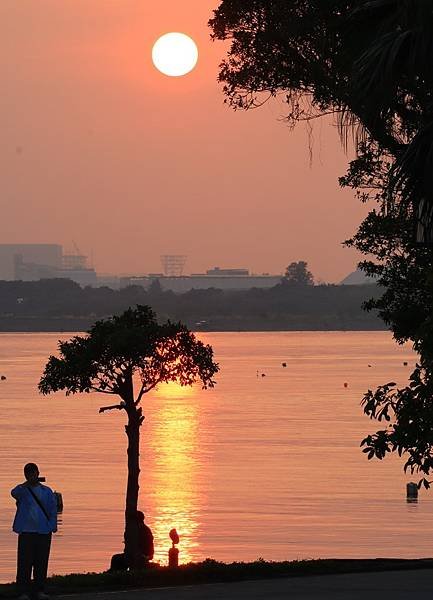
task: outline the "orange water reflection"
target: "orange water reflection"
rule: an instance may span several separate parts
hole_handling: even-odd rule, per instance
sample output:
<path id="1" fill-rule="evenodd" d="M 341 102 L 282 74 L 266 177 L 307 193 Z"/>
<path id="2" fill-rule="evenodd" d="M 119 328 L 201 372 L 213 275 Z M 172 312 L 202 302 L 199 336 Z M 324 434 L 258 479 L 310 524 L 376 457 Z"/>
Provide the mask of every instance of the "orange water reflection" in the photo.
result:
<path id="1" fill-rule="evenodd" d="M 198 546 L 197 537 L 199 526 L 199 504 L 197 480 L 198 471 L 197 466 L 198 426 L 198 409 L 197 388 L 183 387 L 174 383 L 170 383 L 160 387 L 155 395 L 155 411 L 152 415 L 152 422 L 149 441 L 154 459 L 151 487 L 153 491 L 153 503 L 152 512 L 154 516 L 152 525 L 155 538 L 155 559 L 163 563 L 167 563 L 167 551 L 170 544 L 168 533 L 175 526 L 181 538 L 180 549 L 180 562 L 187 562 L 197 555 Z"/>
<path id="2" fill-rule="evenodd" d="M 169 382 L 160 385 L 155 392 L 155 396 L 161 400 L 170 399 L 175 399 L 192 398 L 197 395 L 198 386 L 183 386 L 176 382 Z"/>
<path id="3" fill-rule="evenodd" d="M 359 402 L 365 390 L 391 380 L 403 386 L 417 358 L 407 346 L 396 346 L 388 332 L 292 332 L 284 333 L 207 333 L 205 341 L 213 346 L 221 368 L 216 389 L 205 391 L 166 385 L 142 399 L 146 419 L 141 431 L 140 506 L 155 534 L 156 558 L 165 564 L 170 543 L 168 531 L 177 526 L 181 534 L 180 559 L 254 560 L 261 556 L 271 561 L 310 558 L 372 558 L 378 556 L 413 558 L 432 555 L 433 493 L 421 491 L 418 504 L 406 503 L 406 483 L 414 476 L 403 474 L 398 455 L 381 462 L 367 461 L 359 448 L 360 439 L 377 428 L 362 413 Z M 2 434 L 0 449 L 0 583 L 15 578 L 16 536 L 10 530 L 16 508 L 8 492 L 22 478 L 22 466 L 30 459 L 40 464 L 49 485 L 62 492 L 65 504 L 60 533 L 54 536 L 49 573 L 103 571 L 109 567 L 111 555 L 122 551 L 126 478 L 126 438 L 123 427 L 125 417 L 116 413 L 98 414 L 102 396 L 82 394 L 68 399 L 59 394 L 41 398 L 36 386 L 48 355 L 55 352 L 59 334 L 1 334 L 0 339 L 0 372 L 8 376 L 1 386 L 0 423 Z M 266 378 L 256 378 L 257 368 L 268 374 Z M 11 418 L 11 405 L 20 419 Z"/>

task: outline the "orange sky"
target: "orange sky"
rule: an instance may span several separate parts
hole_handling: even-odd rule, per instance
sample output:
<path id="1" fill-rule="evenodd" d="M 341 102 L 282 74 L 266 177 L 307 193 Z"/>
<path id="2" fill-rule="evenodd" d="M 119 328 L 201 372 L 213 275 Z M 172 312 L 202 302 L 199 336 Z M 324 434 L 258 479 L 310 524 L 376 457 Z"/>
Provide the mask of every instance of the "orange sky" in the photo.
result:
<path id="1" fill-rule="evenodd" d="M 276 102 L 249 113 L 236 113 L 224 105 L 222 91 L 216 80 L 219 63 L 224 54 L 224 44 L 210 42 L 207 21 L 219 0 L 53 0 L 0 0 L 0 74 L 1 78 L 0 115 L 2 138 L 0 153 L 2 212 L 0 222 L 1 242 L 59 243 L 71 248 L 73 239 L 84 253 L 92 254 L 98 272 L 142 273 L 161 270 L 159 255 L 170 253 L 187 254 L 187 272 L 198 272 L 213 266 L 250 268 L 253 272 L 281 272 L 292 260 L 307 260 L 318 280 L 337 281 L 353 269 L 358 256 L 339 244 L 353 232 L 366 209 L 349 192 L 338 189 L 337 177 L 344 173 L 347 158 L 341 150 L 336 131 L 328 120 L 314 126 L 314 163 L 309 165 L 308 138 L 302 125 L 293 134 L 281 120 L 285 106 Z M 170 78 L 158 73 L 151 64 L 152 43 L 167 31 L 182 31 L 194 37 L 201 55 L 196 70 L 184 78 Z"/>

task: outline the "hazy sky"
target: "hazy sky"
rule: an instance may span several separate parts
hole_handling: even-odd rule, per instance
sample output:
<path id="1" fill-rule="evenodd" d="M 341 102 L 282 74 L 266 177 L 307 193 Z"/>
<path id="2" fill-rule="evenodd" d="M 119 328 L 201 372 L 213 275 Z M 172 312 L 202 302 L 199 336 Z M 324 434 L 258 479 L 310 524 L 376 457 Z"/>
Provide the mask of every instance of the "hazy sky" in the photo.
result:
<path id="1" fill-rule="evenodd" d="M 246 114 L 228 109 L 216 77 L 226 47 L 210 41 L 207 21 L 220 0 L 0 0 L 0 116 L 2 140 L 0 149 L 1 199 L 0 241 L 4 242 L 60 243 L 70 249 L 73 239 L 82 251 L 92 256 L 98 272 L 142 273 L 161 270 L 160 254 L 175 253 L 188 255 L 187 272 L 198 272 L 213 266 L 250 268 L 253 272 L 281 272 L 292 260 L 307 260 L 316 278 L 336 282 L 353 269 L 358 257 L 354 252 L 341 248 L 341 242 L 353 233 L 365 210 L 349 191 L 340 191 L 336 178 L 344 173 L 347 158 L 341 149 L 335 129 L 329 121 L 315 124 L 313 166 L 309 164 L 308 138 L 302 125 L 292 133 L 282 121 L 284 105 L 276 102 Z M 196 40 L 201 55 L 196 70 L 184 78 L 169 78 L 156 71 L 151 62 L 151 47 L 161 33 L 181 30 Z"/>

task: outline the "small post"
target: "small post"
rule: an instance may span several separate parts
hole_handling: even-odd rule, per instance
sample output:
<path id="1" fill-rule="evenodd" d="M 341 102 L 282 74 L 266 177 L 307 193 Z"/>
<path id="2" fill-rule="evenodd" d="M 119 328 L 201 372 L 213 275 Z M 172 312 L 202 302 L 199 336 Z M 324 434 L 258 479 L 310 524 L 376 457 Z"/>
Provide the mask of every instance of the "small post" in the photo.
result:
<path id="1" fill-rule="evenodd" d="M 409 482 L 406 487 L 407 491 L 407 500 L 410 501 L 416 501 L 418 498 L 418 488 L 417 484 L 413 482 Z"/>
<path id="2" fill-rule="evenodd" d="M 176 546 L 179 542 L 179 536 L 175 528 L 169 531 L 169 536 L 172 541 L 172 547 L 169 549 L 168 554 L 169 568 L 177 568 L 179 564 L 179 550 Z"/>
<path id="3" fill-rule="evenodd" d="M 177 568 L 179 563 L 179 550 L 173 545 L 169 550 L 168 554 L 169 562 L 169 567 L 172 568 Z"/>

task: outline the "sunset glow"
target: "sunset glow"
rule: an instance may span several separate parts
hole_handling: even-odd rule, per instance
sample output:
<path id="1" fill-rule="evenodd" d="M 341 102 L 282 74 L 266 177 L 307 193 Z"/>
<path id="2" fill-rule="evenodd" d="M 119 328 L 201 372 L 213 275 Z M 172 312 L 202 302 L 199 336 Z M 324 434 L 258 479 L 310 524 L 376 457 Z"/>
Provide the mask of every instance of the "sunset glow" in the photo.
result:
<path id="1" fill-rule="evenodd" d="M 196 393 L 197 388 L 193 386 L 182 386 L 178 383 L 173 381 L 167 383 L 161 384 L 155 391 L 156 396 L 163 399 L 182 398 L 189 398 L 193 397 Z"/>
<path id="2" fill-rule="evenodd" d="M 156 558 L 164 564 L 167 559 L 168 531 L 175 526 L 181 537 L 181 562 L 186 563 L 198 555 L 200 522 L 197 516 L 198 509 L 205 500 L 204 492 L 197 493 L 197 478 L 198 474 L 197 451 L 199 441 L 198 404 L 188 399 L 172 396 L 156 406 L 155 422 L 150 443 L 155 460 L 154 478 L 153 484 L 155 508 L 152 528 L 156 541 Z"/>
<path id="3" fill-rule="evenodd" d="M 155 66 L 160 72 L 168 76 L 177 77 L 185 75 L 194 69 L 198 60 L 198 48 L 194 41 L 188 36 L 182 33 L 172 32 L 164 35 L 157 40 L 153 47 L 152 54 L 152 59 Z"/>

